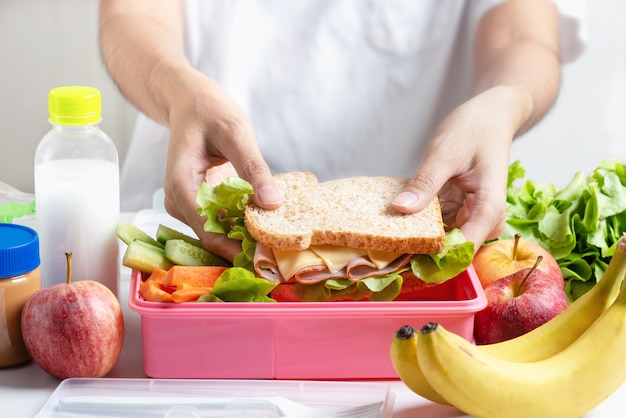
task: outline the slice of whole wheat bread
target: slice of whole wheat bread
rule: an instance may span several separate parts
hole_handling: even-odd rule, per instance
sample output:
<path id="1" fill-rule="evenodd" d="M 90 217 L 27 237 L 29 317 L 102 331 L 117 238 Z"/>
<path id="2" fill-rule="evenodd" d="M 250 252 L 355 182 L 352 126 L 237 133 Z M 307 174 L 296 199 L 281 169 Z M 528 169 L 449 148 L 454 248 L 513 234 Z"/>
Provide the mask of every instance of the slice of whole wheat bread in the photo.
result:
<path id="1" fill-rule="evenodd" d="M 355 177 L 319 183 L 314 174 L 303 172 L 290 172 L 276 175 L 275 180 L 285 199 L 282 206 L 274 210 L 264 210 L 250 202 L 245 209 L 245 223 L 250 234 L 259 242 L 274 249 L 285 250 L 301 250 L 313 245 L 330 245 L 393 252 L 416 254 L 438 253 L 442 250 L 445 235 L 439 202 L 436 196 L 423 211 L 412 214 L 402 214 L 391 208 L 391 201 L 404 185 L 407 179 L 388 177 Z"/>

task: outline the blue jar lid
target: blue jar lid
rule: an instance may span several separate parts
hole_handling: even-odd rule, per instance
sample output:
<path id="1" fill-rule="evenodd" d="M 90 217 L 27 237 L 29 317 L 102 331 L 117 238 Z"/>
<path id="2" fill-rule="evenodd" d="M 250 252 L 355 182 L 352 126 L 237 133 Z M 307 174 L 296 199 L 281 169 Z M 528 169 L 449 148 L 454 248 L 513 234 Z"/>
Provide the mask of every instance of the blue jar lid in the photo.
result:
<path id="1" fill-rule="evenodd" d="M 14 224 L 0 223 L 0 278 L 4 278 L 21 275 L 36 269 L 40 265 L 39 244 L 39 240 L 37 232 L 31 228 L 25 226 Z"/>

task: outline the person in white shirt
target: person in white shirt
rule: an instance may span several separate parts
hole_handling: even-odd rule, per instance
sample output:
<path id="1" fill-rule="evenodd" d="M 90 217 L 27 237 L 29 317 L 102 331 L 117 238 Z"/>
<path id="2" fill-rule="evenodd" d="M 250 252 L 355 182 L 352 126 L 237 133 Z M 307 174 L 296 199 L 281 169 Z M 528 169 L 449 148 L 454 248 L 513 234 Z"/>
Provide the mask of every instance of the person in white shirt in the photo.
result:
<path id="1" fill-rule="evenodd" d="M 359 175 L 393 175 L 409 179 L 391 205 L 404 214 L 420 210 L 435 194 L 439 194 L 447 228 L 459 227 L 477 249 L 486 240 L 498 237 L 504 229 L 507 172 L 511 142 L 546 115 L 558 95 L 562 63 L 574 59 L 583 48 L 580 1 L 518 0 L 229 0 L 133 0 L 102 0 L 100 11 L 99 29 L 101 50 L 107 69 L 127 99 L 141 111 L 122 172 L 122 204 L 125 211 L 149 207 L 154 190 L 164 187 L 166 211 L 193 227 L 207 249 L 229 258 L 241 248 L 202 230 L 204 221 L 196 211 L 195 195 L 203 180 L 216 185 L 229 175 L 238 175 L 254 185 L 256 203 L 265 208 L 277 208 L 283 201 L 272 180 L 272 173 L 296 170 L 312 172 L 321 180 Z"/>

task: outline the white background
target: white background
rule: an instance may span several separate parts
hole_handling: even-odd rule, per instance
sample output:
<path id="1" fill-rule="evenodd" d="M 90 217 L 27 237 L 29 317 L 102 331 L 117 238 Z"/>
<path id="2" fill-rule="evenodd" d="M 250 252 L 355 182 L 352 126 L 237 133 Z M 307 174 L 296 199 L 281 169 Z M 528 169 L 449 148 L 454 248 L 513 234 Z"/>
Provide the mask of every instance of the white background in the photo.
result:
<path id="1" fill-rule="evenodd" d="M 98 1 L 91 0 L 0 0 L 0 180 L 28 192 L 33 192 L 33 155 L 37 143 L 50 127 L 47 121 L 47 95 L 50 88 L 70 84 L 84 84 L 98 87 L 103 93 L 103 128 L 115 141 L 123 160 L 132 130 L 136 112 L 121 96 L 109 79 L 99 56 L 97 40 L 97 21 Z M 519 159 L 527 170 L 528 178 L 564 186 L 577 171 L 590 172 L 603 158 L 612 157 L 626 161 L 626 3 L 622 0 L 588 0 L 588 47 L 584 55 L 575 62 L 564 67 L 562 92 L 550 114 L 537 127 L 514 144 L 511 161 Z"/>

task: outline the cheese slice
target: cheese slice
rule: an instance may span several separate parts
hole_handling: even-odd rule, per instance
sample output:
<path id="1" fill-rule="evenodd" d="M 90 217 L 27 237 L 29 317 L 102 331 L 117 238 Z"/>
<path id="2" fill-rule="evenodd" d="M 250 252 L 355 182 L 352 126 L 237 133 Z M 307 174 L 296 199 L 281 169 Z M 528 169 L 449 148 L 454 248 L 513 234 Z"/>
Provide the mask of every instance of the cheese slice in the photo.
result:
<path id="1" fill-rule="evenodd" d="M 329 245 L 321 245 L 317 246 L 311 246 L 310 249 L 318 255 L 326 264 L 330 272 L 334 273 L 343 269 L 348 263 L 356 258 L 367 255 L 367 251 L 365 250 L 344 247 L 340 247 Z"/>
<path id="2" fill-rule="evenodd" d="M 388 266 L 392 262 L 404 254 L 403 253 L 383 252 L 385 251 L 368 250 L 367 254 L 370 260 L 378 269 L 382 269 Z"/>
<path id="3" fill-rule="evenodd" d="M 304 250 L 286 251 L 273 249 L 273 251 L 279 272 L 285 280 L 289 280 L 300 268 L 308 266 L 324 264 L 324 261 L 313 251 L 309 249 Z"/>

